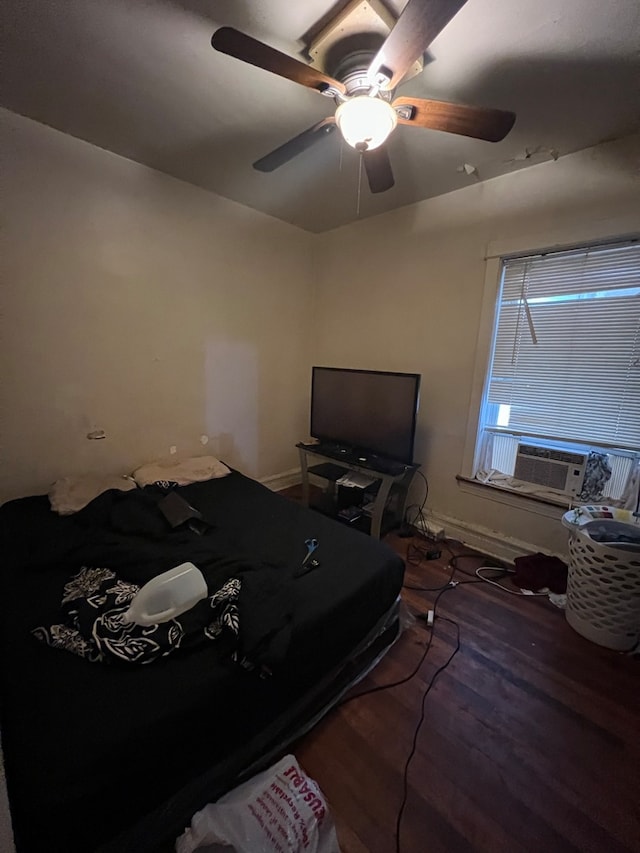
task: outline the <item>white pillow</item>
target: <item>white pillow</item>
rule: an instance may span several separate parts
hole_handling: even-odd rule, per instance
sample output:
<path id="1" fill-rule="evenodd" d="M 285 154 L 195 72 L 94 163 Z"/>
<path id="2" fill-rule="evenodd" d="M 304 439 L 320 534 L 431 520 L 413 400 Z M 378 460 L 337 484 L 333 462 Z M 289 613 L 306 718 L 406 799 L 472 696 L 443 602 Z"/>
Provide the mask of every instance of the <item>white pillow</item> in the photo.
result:
<path id="1" fill-rule="evenodd" d="M 113 489 L 128 491 L 136 488 L 136 484 L 132 478 L 126 475 L 87 475 L 80 477 L 68 477 L 58 480 L 51 486 L 48 496 L 52 510 L 61 515 L 69 515 L 79 511 L 99 495 L 108 490 Z"/>
<path id="2" fill-rule="evenodd" d="M 156 462 L 147 464 L 140 467 L 133 472 L 134 481 L 141 487 L 158 482 L 171 482 L 183 485 L 223 477 L 231 473 L 230 469 L 219 460 L 212 456 L 203 456 L 201 457 L 193 457 L 174 462 Z"/>

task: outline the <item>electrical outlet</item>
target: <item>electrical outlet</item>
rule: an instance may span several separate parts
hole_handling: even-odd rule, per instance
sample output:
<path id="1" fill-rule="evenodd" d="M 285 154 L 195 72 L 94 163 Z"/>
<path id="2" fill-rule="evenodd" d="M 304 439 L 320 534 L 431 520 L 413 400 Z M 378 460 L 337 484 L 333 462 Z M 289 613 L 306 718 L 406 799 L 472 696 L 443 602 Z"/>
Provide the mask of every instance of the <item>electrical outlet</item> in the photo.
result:
<path id="1" fill-rule="evenodd" d="M 426 536 L 435 541 L 439 541 L 445 538 L 445 532 L 444 528 L 430 522 L 427 522 L 424 529 Z"/>

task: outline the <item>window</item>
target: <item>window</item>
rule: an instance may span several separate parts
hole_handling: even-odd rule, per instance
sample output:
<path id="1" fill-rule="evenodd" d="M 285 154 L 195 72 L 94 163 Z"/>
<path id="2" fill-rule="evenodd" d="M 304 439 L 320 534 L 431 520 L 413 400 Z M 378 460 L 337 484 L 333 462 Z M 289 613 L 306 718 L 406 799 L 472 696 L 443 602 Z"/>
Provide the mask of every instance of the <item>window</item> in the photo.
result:
<path id="1" fill-rule="evenodd" d="M 521 491 L 593 500 L 601 498 L 634 508 L 640 472 L 640 242 L 632 242 L 503 259 L 490 363 L 482 401 L 475 469 L 476 479 Z"/>

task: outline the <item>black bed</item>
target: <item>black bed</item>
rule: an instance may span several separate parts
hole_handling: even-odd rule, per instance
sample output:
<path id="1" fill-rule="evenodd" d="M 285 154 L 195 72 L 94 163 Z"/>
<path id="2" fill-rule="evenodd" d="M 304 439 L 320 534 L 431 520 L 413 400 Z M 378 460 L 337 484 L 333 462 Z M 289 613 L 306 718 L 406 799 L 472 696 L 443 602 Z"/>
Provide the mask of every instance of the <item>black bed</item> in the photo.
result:
<path id="1" fill-rule="evenodd" d="M 51 511 L 46 495 L 15 500 L 0 508 L 2 542 L 1 635 L 2 736 L 9 794 L 19 853 L 35 851 L 152 851 L 181 831 L 191 814 L 282 751 L 287 744 L 306 730 L 391 643 L 398 632 L 397 603 L 403 576 L 403 563 L 388 546 L 283 498 L 235 471 L 226 477 L 176 489 L 210 523 L 206 535 L 163 527 L 162 532 L 112 525 L 113 518 L 135 518 L 142 492 L 155 500 L 154 487 L 127 493 L 105 493 L 76 515 L 61 518 Z M 209 586 L 242 571 L 248 582 L 239 634 L 260 665 L 248 670 L 232 660 L 228 643 L 204 644 L 142 666 L 92 663 L 39 642 L 30 631 L 55 619 L 64 584 L 82 565 L 108 566 L 115 561 L 119 575 L 137 583 L 186 559 L 205 567 Z M 307 538 L 317 538 L 319 567 L 297 578 Z"/>

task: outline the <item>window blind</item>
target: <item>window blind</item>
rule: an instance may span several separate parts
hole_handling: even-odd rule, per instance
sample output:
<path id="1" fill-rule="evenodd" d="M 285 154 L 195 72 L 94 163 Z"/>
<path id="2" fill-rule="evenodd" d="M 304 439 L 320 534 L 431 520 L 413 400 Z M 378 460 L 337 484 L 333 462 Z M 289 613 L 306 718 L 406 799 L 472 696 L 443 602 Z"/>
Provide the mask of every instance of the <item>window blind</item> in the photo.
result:
<path id="1" fill-rule="evenodd" d="M 631 449 L 640 448 L 640 243 L 634 242 L 504 260 L 491 365 L 486 398 L 485 414 L 484 427 L 500 426 L 523 432 L 575 441 L 612 444 Z"/>

